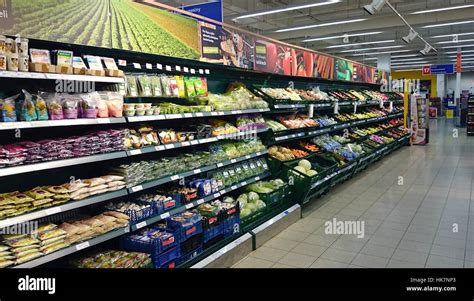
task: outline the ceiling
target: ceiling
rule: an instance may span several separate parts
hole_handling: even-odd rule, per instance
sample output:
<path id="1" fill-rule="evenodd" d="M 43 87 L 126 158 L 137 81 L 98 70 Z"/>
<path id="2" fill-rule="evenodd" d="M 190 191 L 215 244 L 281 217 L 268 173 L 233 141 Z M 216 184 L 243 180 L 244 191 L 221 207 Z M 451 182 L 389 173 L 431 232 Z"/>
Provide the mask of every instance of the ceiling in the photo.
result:
<path id="1" fill-rule="evenodd" d="M 400 39 L 408 34 L 409 29 L 402 20 L 387 4 L 376 14 L 371 15 L 363 9 L 364 5 L 370 4 L 372 0 L 342 0 L 331 4 L 299 9 L 253 17 L 242 18 L 243 15 L 297 6 L 334 1 L 338 0 L 224 0 L 224 22 L 254 32 L 289 43 L 362 62 L 376 66 L 378 52 L 391 52 L 391 69 L 418 69 L 422 64 L 441 63 L 453 63 L 457 49 L 461 45 L 463 53 L 463 68 L 474 68 L 474 0 L 389 0 L 389 2 L 424 39 L 436 49 L 425 56 L 418 52 L 424 48 L 425 43 L 417 37 L 408 45 Z M 187 0 L 183 1 L 160 1 L 174 6 L 178 6 L 202 2 L 198 0 Z M 415 12 L 442 8 L 464 6 L 464 8 L 414 14 Z M 472 21 L 472 23 L 458 24 L 446 26 L 432 26 L 442 24 Z M 316 25 L 335 22 L 341 24 L 313 27 Z M 313 39 L 337 36 L 337 38 L 311 41 Z M 458 42 L 453 42 L 453 34 L 458 34 Z M 344 44 L 344 34 L 348 34 L 348 42 Z M 312 26 L 312 28 L 290 29 Z"/>

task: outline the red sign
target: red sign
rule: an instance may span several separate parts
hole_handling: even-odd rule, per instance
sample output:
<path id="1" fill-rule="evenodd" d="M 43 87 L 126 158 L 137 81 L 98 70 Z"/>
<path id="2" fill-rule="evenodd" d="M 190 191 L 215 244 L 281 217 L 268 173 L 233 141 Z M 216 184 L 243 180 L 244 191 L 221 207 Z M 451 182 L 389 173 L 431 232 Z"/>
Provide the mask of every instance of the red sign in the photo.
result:
<path id="1" fill-rule="evenodd" d="M 462 69 L 461 58 L 461 53 L 459 49 L 457 53 L 456 67 L 456 71 L 457 73 L 461 73 Z"/>
<path id="2" fill-rule="evenodd" d="M 430 75 L 431 73 L 431 66 L 423 66 L 422 70 L 422 74 L 425 75 Z"/>

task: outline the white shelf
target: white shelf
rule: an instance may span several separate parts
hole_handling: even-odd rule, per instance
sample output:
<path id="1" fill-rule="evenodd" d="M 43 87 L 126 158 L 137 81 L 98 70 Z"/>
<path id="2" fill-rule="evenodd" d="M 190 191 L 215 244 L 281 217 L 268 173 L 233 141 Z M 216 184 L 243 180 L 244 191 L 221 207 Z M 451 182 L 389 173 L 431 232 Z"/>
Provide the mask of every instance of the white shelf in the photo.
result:
<path id="1" fill-rule="evenodd" d="M 0 71 L 0 77 L 3 78 L 28 79 L 54 80 L 59 80 L 82 81 L 96 82 L 111 83 L 124 83 L 124 78 L 120 77 L 109 77 L 95 76 L 85 75 L 63 74 L 49 73 L 27 72 L 4 71 Z"/>
<path id="2" fill-rule="evenodd" d="M 89 125 L 112 124 L 125 123 L 126 121 L 124 117 L 119 118 L 105 118 L 83 119 L 75 119 L 53 120 L 38 121 L 24 122 L 0 122 L 0 130 L 20 129 L 31 128 L 57 127 L 64 126 L 72 126 Z"/>

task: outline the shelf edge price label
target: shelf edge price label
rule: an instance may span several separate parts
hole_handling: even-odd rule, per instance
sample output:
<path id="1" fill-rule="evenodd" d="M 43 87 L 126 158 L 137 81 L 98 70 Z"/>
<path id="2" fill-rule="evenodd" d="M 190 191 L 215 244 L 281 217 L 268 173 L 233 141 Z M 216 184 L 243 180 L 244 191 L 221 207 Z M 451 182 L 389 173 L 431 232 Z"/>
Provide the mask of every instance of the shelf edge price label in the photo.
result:
<path id="1" fill-rule="evenodd" d="M 162 145 L 158 146 L 156 146 L 155 149 L 157 151 L 161 151 L 165 149 L 166 148 Z"/>
<path id="2" fill-rule="evenodd" d="M 216 198 L 220 197 L 221 194 L 219 193 L 215 193 L 214 196 L 214 198 Z"/>
<path id="3" fill-rule="evenodd" d="M 143 227 L 147 226 L 147 222 L 146 221 L 142 221 L 144 222 L 141 222 L 137 224 L 136 223 L 136 228 L 139 229 L 143 228 Z"/>
<path id="4" fill-rule="evenodd" d="M 127 65 L 127 61 L 125 60 L 119 59 L 118 61 L 118 65 L 121 66 L 126 66 Z"/>
<path id="5" fill-rule="evenodd" d="M 193 69 L 190 69 L 190 73 L 193 74 L 197 73 L 196 72 L 195 69 L 191 68 Z"/>
<path id="6" fill-rule="evenodd" d="M 181 177 L 179 175 L 175 175 L 169 178 L 173 181 L 180 179 L 179 178 Z"/>
<path id="7" fill-rule="evenodd" d="M 210 70 L 209 69 L 205 69 L 205 74 L 209 74 L 208 75 L 210 74 Z"/>
<path id="8" fill-rule="evenodd" d="M 161 219 L 164 219 L 169 217 L 170 215 L 170 213 L 168 212 L 165 213 L 160 215 Z"/>
<path id="9" fill-rule="evenodd" d="M 217 163 L 217 167 L 222 167 L 224 165 L 221 163 Z"/>
<path id="10" fill-rule="evenodd" d="M 234 185 L 235 186 L 231 186 L 231 190 L 236 190 L 238 187 Z"/>
<path id="11" fill-rule="evenodd" d="M 203 69 L 199 69 L 199 74 L 204 74 L 204 70 Z"/>
<path id="12" fill-rule="evenodd" d="M 181 66 L 176 65 L 175 68 L 176 71 L 181 71 L 182 70 Z"/>
<path id="13" fill-rule="evenodd" d="M 157 63 L 156 66 L 157 69 L 162 70 L 163 69 L 163 65 L 159 63 Z"/>
<path id="14" fill-rule="evenodd" d="M 78 250 L 79 251 L 84 249 L 90 247 L 90 243 L 87 241 L 76 245 L 76 250 Z"/>
<path id="15" fill-rule="evenodd" d="M 137 192 L 143 190 L 143 186 L 141 185 L 137 185 L 139 186 L 135 186 L 131 188 L 132 192 Z"/>
<path id="16" fill-rule="evenodd" d="M 203 117 L 204 116 L 202 112 L 199 112 L 195 113 L 196 117 Z"/>
<path id="17" fill-rule="evenodd" d="M 204 202 L 204 201 L 205 200 L 201 199 L 196 202 L 198 205 L 205 203 Z"/>
<path id="18" fill-rule="evenodd" d="M 54 207 L 56 208 L 46 209 L 45 211 L 46 215 L 51 215 L 59 213 L 62 211 L 61 207 Z"/>
<path id="19" fill-rule="evenodd" d="M 242 183 L 241 181 L 241 186 L 246 186 L 247 184 L 246 180 L 245 182 L 244 180 Z"/>
<path id="20" fill-rule="evenodd" d="M 189 68 L 187 67 L 183 67 L 184 72 L 188 73 L 189 72 Z"/>
<path id="21" fill-rule="evenodd" d="M 133 63 L 134 68 L 137 69 L 141 69 L 141 65 L 138 63 Z"/>
<path id="22" fill-rule="evenodd" d="M 153 68 L 151 63 L 146 63 L 146 69 L 152 70 L 152 68 Z"/>
<path id="23" fill-rule="evenodd" d="M 235 163 L 238 161 L 235 159 L 231 159 L 230 161 L 231 163 Z"/>
<path id="24" fill-rule="evenodd" d="M 142 153 L 140 149 L 136 149 L 138 150 L 132 150 L 130 151 L 130 155 L 138 155 Z"/>
<path id="25" fill-rule="evenodd" d="M 201 173 L 201 169 L 196 169 L 192 172 L 195 174 L 197 174 Z"/>
<path id="26" fill-rule="evenodd" d="M 193 203 L 188 203 L 190 204 L 186 204 L 185 207 L 186 209 L 190 209 L 190 208 L 194 207 Z"/>
<path id="27" fill-rule="evenodd" d="M 172 70 L 171 66 L 167 65 L 166 65 L 165 69 L 167 70 L 165 71 L 172 71 Z"/>

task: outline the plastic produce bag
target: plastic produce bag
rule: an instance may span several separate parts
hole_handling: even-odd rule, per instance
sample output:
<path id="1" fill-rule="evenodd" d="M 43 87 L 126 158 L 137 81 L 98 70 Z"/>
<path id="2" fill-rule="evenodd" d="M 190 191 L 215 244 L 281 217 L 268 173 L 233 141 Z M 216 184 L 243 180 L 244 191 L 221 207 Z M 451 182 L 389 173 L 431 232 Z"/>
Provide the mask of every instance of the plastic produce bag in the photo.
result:
<path id="1" fill-rule="evenodd" d="M 97 103 L 96 98 L 95 98 L 90 94 L 82 94 L 80 97 L 80 101 L 79 105 L 81 114 L 80 115 L 81 118 L 96 118 L 97 116 Z"/>
<path id="2" fill-rule="evenodd" d="M 79 99 L 75 96 L 67 94 L 60 94 L 61 104 L 63 111 L 64 119 L 77 119 L 78 115 Z"/>
<path id="3" fill-rule="evenodd" d="M 17 115 L 19 115 L 21 121 L 32 121 L 37 120 L 37 116 L 36 111 L 35 104 L 33 101 L 33 97 L 30 93 L 23 89 L 22 92 L 24 97 L 25 98 L 20 100 L 17 104 Z"/>
<path id="4" fill-rule="evenodd" d="M 123 107 L 124 101 L 123 96 L 116 92 L 108 92 L 108 97 L 107 104 L 110 118 L 111 117 L 122 117 L 123 115 Z"/>
<path id="5" fill-rule="evenodd" d="M 45 93 L 40 91 L 37 96 L 35 100 L 35 107 L 37 115 L 37 119 L 40 120 L 47 120 L 49 119 L 47 105 L 46 99 L 42 96 L 45 96 Z"/>
<path id="6" fill-rule="evenodd" d="M 91 95 L 96 101 L 97 113 L 97 117 L 101 118 L 105 118 L 109 117 L 109 111 L 107 102 L 108 98 L 108 96 L 106 92 L 95 92 L 91 93 Z M 118 93 L 121 95 L 123 94 Z"/>
<path id="7" fill-rule="evenodd" d="M 47 100 L 46 101 L 50 118 L 52 120 L 60 120 L 64 119 L 64 116 L 62 107 L 59 95 L 55 93 L 50 93 L 42 92 L 42 97 Z"/>
<path id="8" fill-rule="evenodd" d="M 15 103 L 16 99 L 21 95 L 19 94 L 15 95 L 7 98 L 2 101 L 0 99 L 0 107 L 1 113 L 0 118 L 1 116 L 1 121 L 6 122 L 16 122 L 17 120 L 17 116 L 15 108 Z"/>

